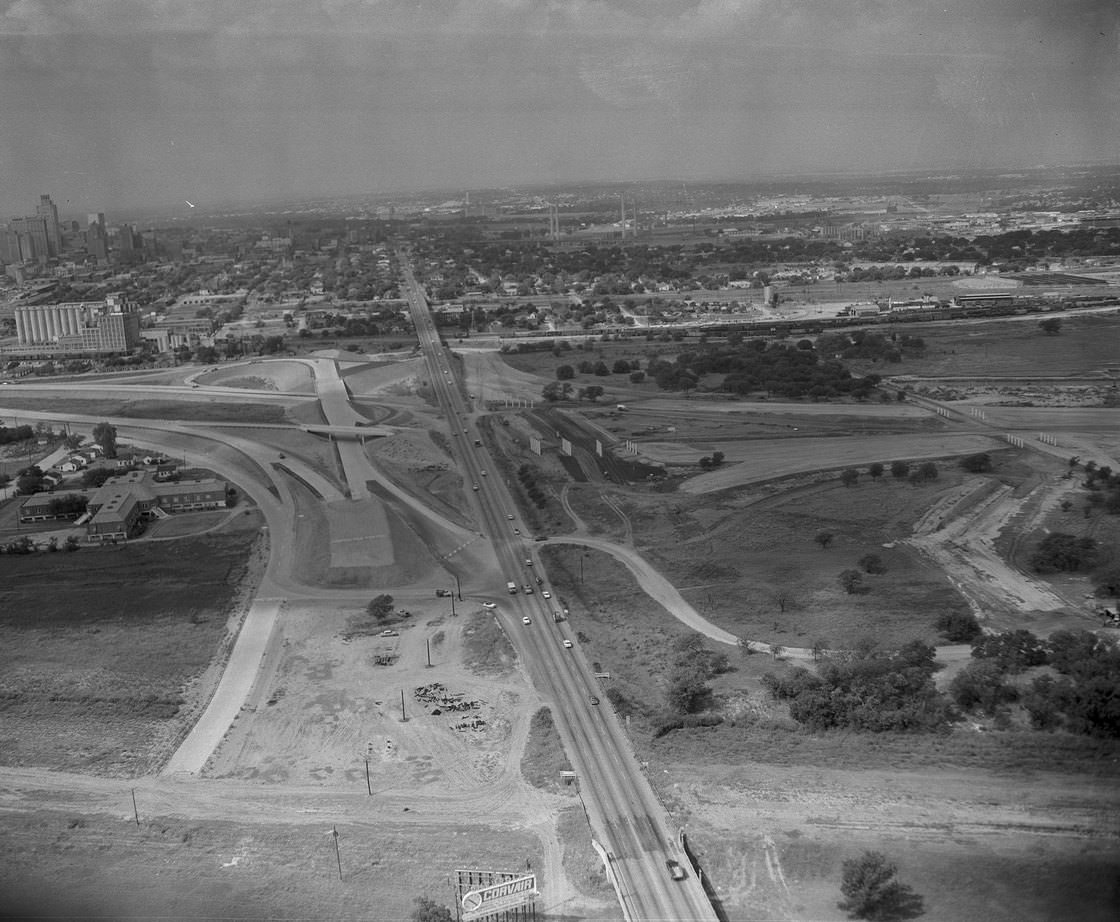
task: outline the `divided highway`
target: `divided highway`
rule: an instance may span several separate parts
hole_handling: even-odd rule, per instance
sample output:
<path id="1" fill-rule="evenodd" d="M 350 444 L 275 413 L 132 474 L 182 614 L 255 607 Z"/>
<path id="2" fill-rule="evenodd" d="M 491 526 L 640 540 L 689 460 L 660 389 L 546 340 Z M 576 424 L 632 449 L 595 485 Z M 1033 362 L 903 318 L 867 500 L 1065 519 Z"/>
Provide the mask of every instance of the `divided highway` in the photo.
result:
<path id="1" fill-rule="evenodd" d="M 473 408 L 460 390 L 449 352 L 440 341 L 425 296 L 402 256 L 401 261 L 410 309 L 436 397 L 451 426 L 453 446 L 464 477 L 474 490 L 482 528 L 492 543 L 505 578 L 518 584 L 518 594 L 504 597 L 499 607 L 507 628 L 524 657 L 536 687 L 552 702 L 555 721 L 579 779 L 581 795 L 598 841 L 607 852 L 616 879 L 623 910 L 628 920 L 716 920 L 716 915 L 678 844 L 675 831 L 637 763 L 619 719 L 605 699 L 574 638 L 565 635 L 566 623 L 553 622 L 554 600 L 546 600 L 540 592 L 549 585 L 531 538 L 514 535 L 515 505 L 500 476 L 487 474 L 487 453 L 473 444 L 478 435 Z M 670 859 L 688 870 L 683 880 L 674 880 L 668 868 Z M 520 587 L 532 584 L 537 591 L 527 596 Z M 540 588 L 533 585 L 539 575 L 545 583 Z"/>

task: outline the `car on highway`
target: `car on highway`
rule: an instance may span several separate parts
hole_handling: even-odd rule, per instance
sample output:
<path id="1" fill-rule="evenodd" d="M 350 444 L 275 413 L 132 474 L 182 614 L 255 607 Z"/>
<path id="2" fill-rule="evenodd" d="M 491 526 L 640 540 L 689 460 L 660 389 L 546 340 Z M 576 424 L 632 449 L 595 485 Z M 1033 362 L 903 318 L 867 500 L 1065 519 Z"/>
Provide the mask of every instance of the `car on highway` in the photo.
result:
<path id="1" fill-rule="evenodd" d="M 381 631 L 380 636 L 385 637 L 392 637 L 399 636 L 399 632 L 389 629 Z"/>
<path id="2" fill-rule="evenodd" d="M 511 520 L 511 521 L 515 519 L 515 516 L 512 514 L 507 514 L 506 516 L 507 520 Z"/>
<path id="3" fill-rule="evenodd" d="M 523 591 L 527 594 L 534 594 L 534 588 L 528 584 L 524 584 Z"/>
<path id="4" fill-rule="evenodd" d="M 479 484 L 475 483 L 473 486 L 473 491 L 477 492 L 480 489 Z"/>
<path id="5" fill-rule="evenodd" d="M 481 470 L 480 472 L 483 477 L 487 476 L 487 471 L 485 470 Z"/>
<path id="6" fill-rule="evenodd" d="M 530 625 L 531 623 L 531 618 L 528 616 L 524 616 L 522 619 L 522 623 L 525 625 Z"/>
<path id="7" fill-rule="evenodd" d="M 493 610 L 497 608 L 496 604 L 492 602 L 483 602 L 482 605 L 483 608 L 489 610 Z"/>
<path id="8" fill-rule="evenodd" d="M 589 700 L 591 705 L 600 705 L 600 699 L 594 695 L 590 695 Z"/>
<path id="9" fill-rule="evenodd" d="M 514 528 L 513 533 L 516 535 L 520 536 L 521 533 L 519 528 Z"/>
<path id="10" fill-rule="evenodd" d="M 573 642 L 569 639 L 564 639 L 563 644 L 564 648 L 569 649 L 573 649 Z"/>
<path id="11" fill-rule="evenodd" d="M 667 859 L 666 864 L 671 876 L 675 880 L 683 880 L 687 876 L 682 866 L 675 859 Z"/>
<path id="12" fill-rule="evenodd" d="M 543 598 L 547 599 L 551 599 L 551 592 L 545 589 L 542 593 Z"/>

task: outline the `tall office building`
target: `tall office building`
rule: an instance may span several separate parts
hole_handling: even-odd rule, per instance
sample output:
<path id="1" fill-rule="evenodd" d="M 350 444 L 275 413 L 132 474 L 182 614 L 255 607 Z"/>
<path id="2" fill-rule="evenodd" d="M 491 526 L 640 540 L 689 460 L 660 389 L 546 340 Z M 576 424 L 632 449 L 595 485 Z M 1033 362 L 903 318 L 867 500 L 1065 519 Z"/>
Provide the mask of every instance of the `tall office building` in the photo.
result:
<path id="1" fill-rule="evenodd" d="M 108 262 L 108 237 L 104 213 L 89 213 L 87 217 L 86 242 L 87 252 L 103 264 Z"/>
<path id="2" fill-rule="evenodd" d="M 35 215 L 44 219 L 46 223 L 46 229 L 50 256 L 57 256 L 61 254 L 62 248 L 62 233 L 57 208 L 48 194 L 40 195 L 40 200 Z"/>
<path id="3" fill-rule="evenodd" d="M 24 217 L 14 218 L 9 221 L 9 230 L 16 235 L 19 260 L 24 262 L 37 261 L 45 263 L 51 255 L 51 247 L 48 235 L 48 223 L 46 218 L 37 215 Z"/>

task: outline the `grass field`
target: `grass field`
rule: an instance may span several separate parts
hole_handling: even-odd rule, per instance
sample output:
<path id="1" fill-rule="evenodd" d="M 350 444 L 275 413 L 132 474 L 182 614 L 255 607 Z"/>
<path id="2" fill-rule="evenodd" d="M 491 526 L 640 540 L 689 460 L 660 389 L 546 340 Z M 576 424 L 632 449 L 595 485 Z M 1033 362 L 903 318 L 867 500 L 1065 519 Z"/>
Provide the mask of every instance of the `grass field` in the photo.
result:
<path id="1" fill-rule="evenodd" d="M 1036 319 L 1016 321 L 997 321 L 980 324 L 936 325 L 912 324 L 899 327 L 900 331 L 921 337 L 927 343 L 924 357 L 904 358 L 900 364 L 849 363 L 855 373 L 874 371 L 886 375 L 1078 375 L 1118 364 L 1115 343 L 1120 340 L 1120 313 L 1063 317 L 1059 335 L 1046 335 L 1038 327 Z"/>
<path id="2" fill-rule="evenodd" d="M 386 823 L 339 822 L 334 812 L 317 821 L 275 822 L 189 821 L 176 817 L 142 815 L 139 829 L 127 818 L 95 814 L 87 816 L 41 810 L 10 818 L 1 826 L 0 914 L 3 918 L 337 920 L 408 919 L 417 896 L 425 896 L 444 906 L 454 905 L 448 877 L 457 868 L 521 868 L 529 855 L 539 867 L 539 839 L 528 831 L 461 825 L 411 827 Z M 342 876 L 340 881 L 331 829 L 338 828 Z"/>
<path id="3" fill-rule="evenodd" d="M 7 765 L 30 765 L 128 775 L 153 768 L 161 742 L 173 738 L 188 684 L 206 669 L 228 638 L 228 615 L 257 533 L 247 531 L 171 542 L 136 543 L 64 553 L 0 557 L 0 643 L 5 653 L 0 669 L 1 760 Z"/>
<path id="4" fill-rule="evenodd" d="M 279 406 L 235 403 L 115 399 L 85 399 L 68 396 L 60 397 L 57 393 L 45 392 L 40 396 L 5 393 L 4 407 L 14 409 L 63 411 L 88 416 L 206 422 L 282 423 L 286 420 L 284 408 Z"/>

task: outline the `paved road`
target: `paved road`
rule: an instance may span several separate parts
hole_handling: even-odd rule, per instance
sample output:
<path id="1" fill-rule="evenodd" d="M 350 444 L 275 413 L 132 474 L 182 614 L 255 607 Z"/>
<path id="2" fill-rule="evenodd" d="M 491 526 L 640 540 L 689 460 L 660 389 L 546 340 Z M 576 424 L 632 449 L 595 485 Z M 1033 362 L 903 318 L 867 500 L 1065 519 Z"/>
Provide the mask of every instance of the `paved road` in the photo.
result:
<path id="1" fill-rule="evenodd" d="M 625 733 L 565 624 L 553 622 L 551 604 L 539 591 L 529 595 L 518 592 L 499 606 L 504 624 L 521 651 L 535 686 L 553 705 L 554 717 L 579 778 L 581 796 L 597 839 L 605 852 L 627 920 L 715 920 L 716 916 L 694 874 L 679 882 L 671 879 L 665 863 L 669 857 L 689 866 L 675 839 L 669 819 L 636 761 Z M 424 295 L 407 269 L 405 290 L 437 398 L 456 435 L 451 440 L 465 476 L 473 483 L 481 522 L 490 538 L 506 579 L 522 584 L 546 577 L 531 542 L 513 534 L 513 500 L 499 478 L 482 474 L 490 464 L 484 451 L 475 445 L 474 410 L 458 386 L 451 358 L 439 340 Z"/>
<path id="2" fill-rule="evenodd" d="M 198 774 L 227 733 L 245 702 L 257 677 L 259 667 L 280 612 L 281 600 L 275 598 L 263 599 L 258 597 L 254 600 L 244 621 L 221 679 L 208 706 L 199 720 L 162 770 L 163 775 L 183 773 Z"/>

